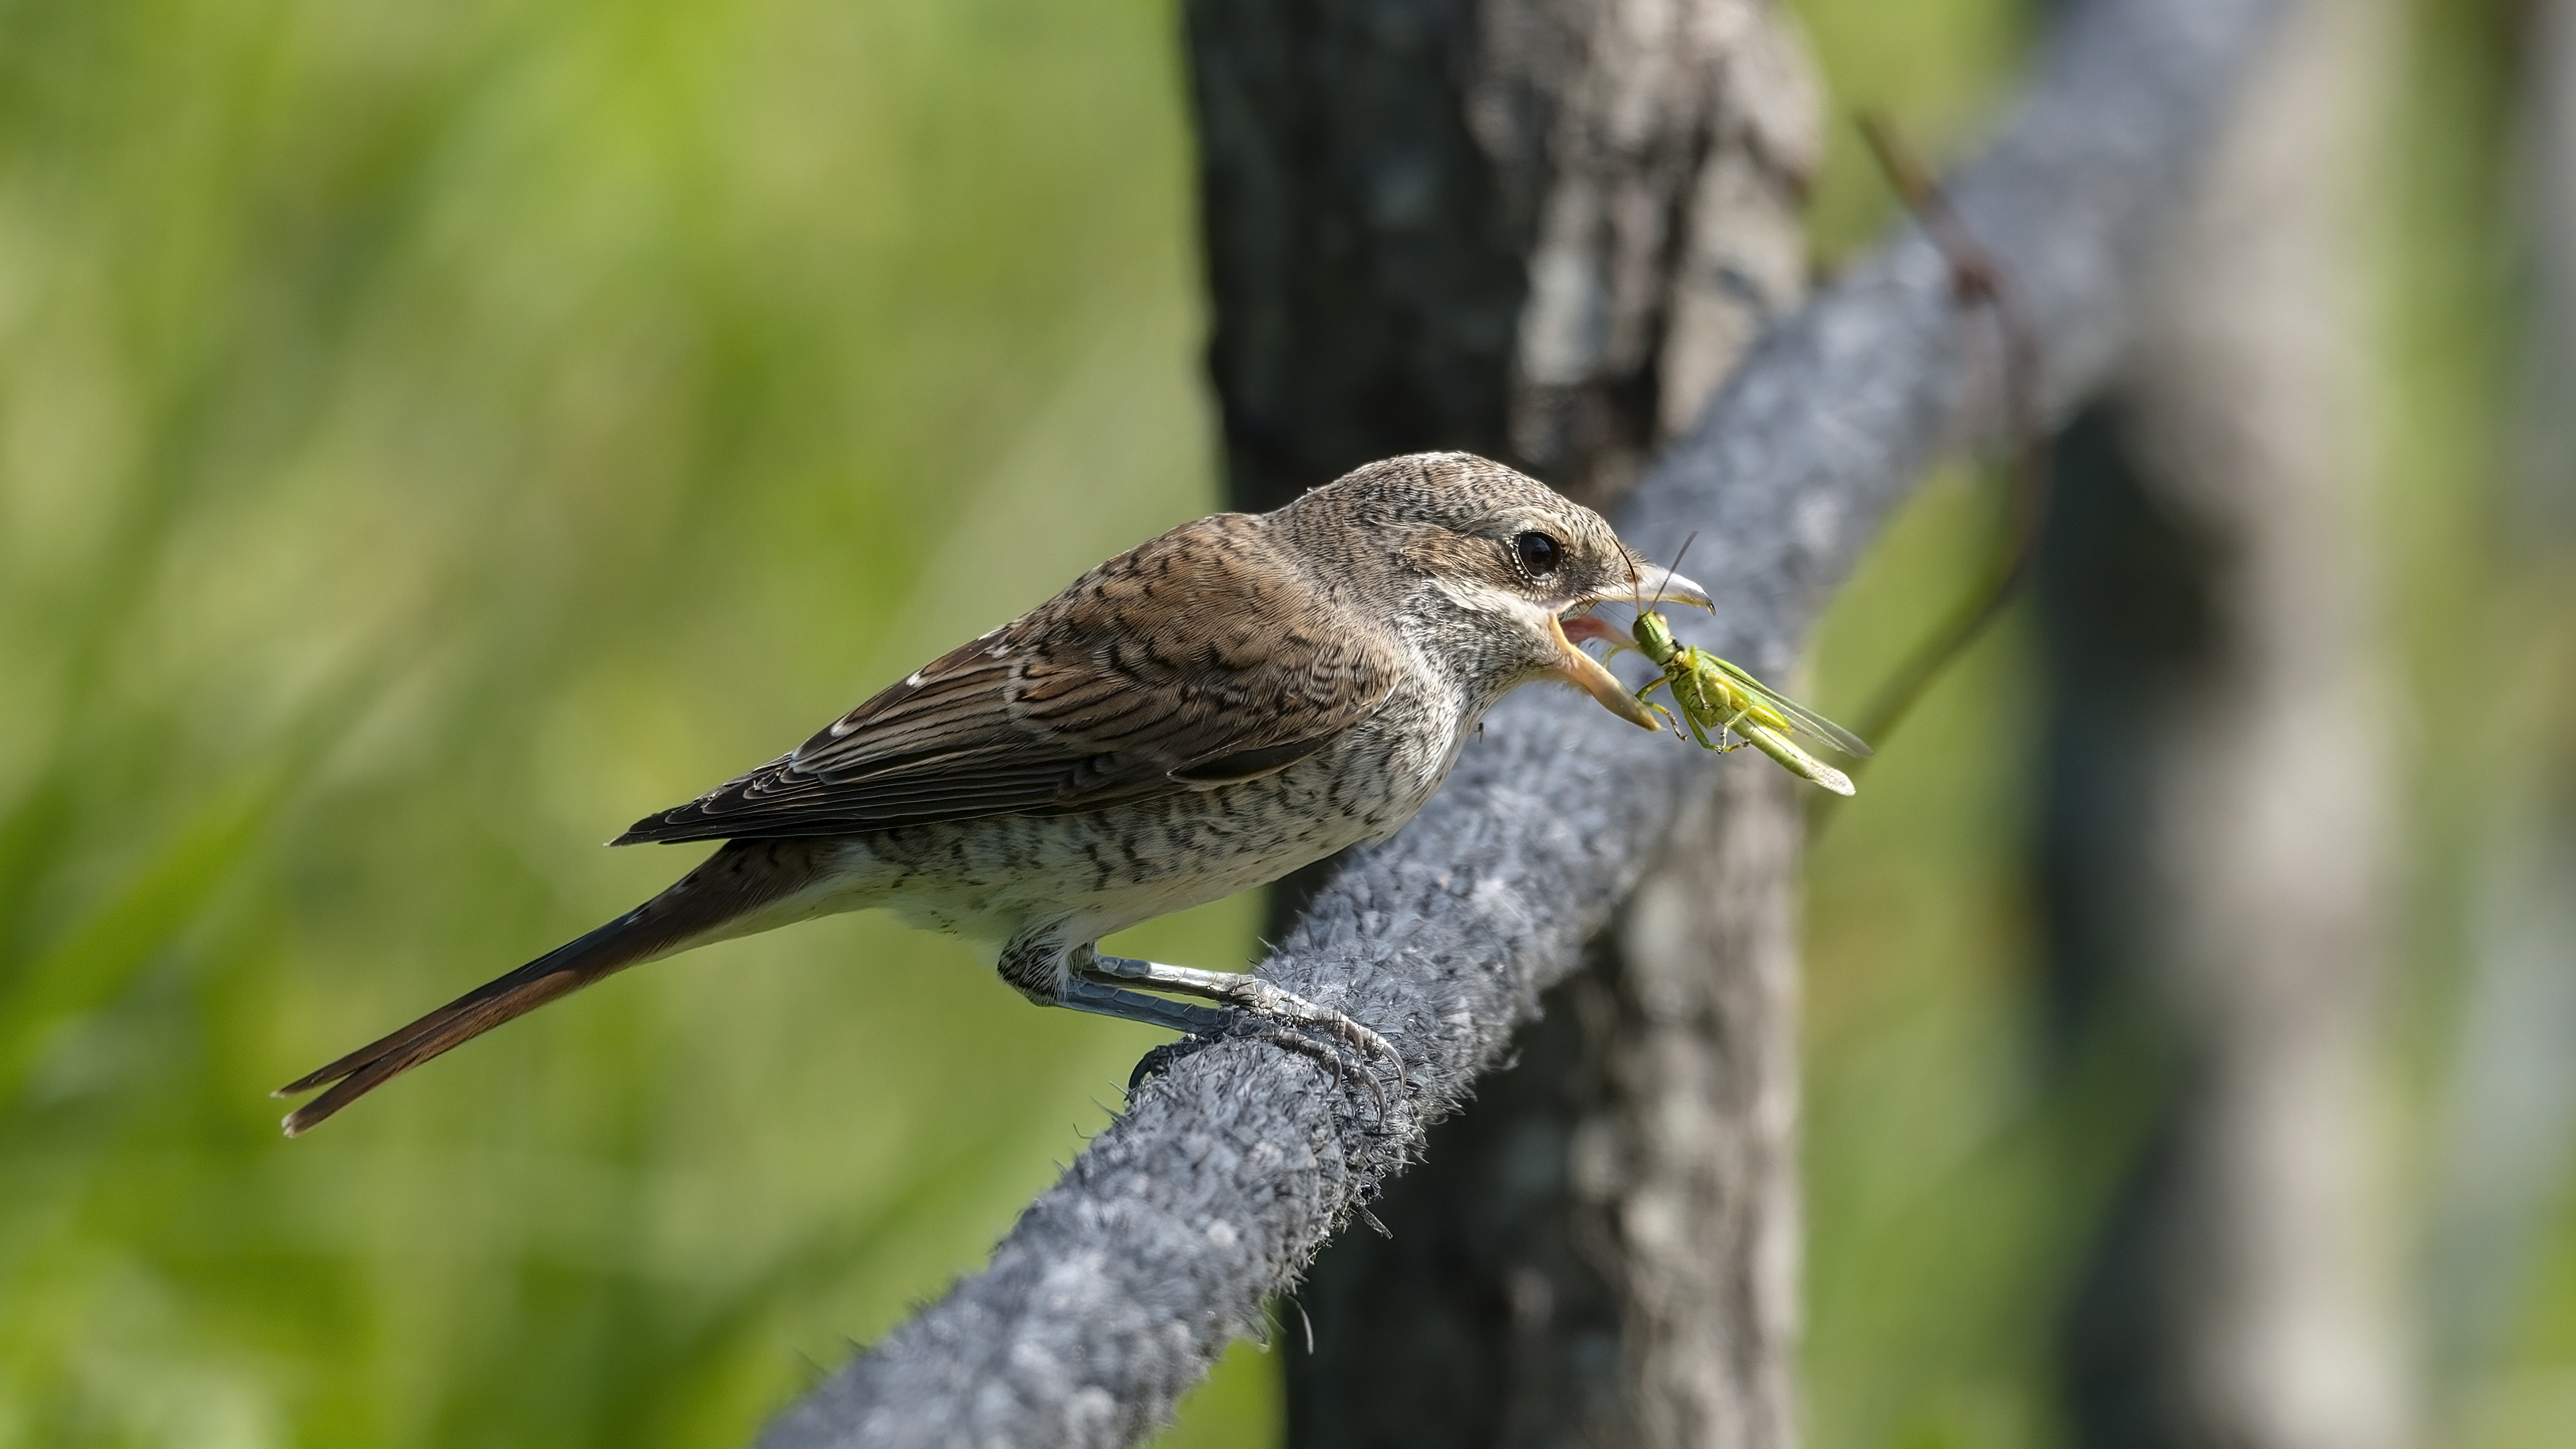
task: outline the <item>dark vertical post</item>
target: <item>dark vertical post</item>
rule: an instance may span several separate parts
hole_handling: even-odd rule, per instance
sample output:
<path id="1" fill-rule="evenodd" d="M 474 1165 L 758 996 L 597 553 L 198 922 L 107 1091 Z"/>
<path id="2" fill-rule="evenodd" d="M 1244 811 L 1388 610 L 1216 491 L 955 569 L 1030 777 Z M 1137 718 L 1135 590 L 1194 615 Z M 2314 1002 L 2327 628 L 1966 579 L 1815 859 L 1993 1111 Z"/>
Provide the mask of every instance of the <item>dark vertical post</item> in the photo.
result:
<path id="1" fill-rule="evenodd" d="M 1765 320 L 1803 292 L 1804 244 L 1796 210 L 1818 145 L 1819 97 L 1796 37 L 1766 4 L 1709 0 L 1673 6 L 1653 33 L 1610 0 L 1194 0 L 1188 12 L 1215 328 L 1210 350 L 1235 506 L 1266 509 L 1366 459 L 1423 448 L 1465 448 L 1512 463 L 1599 507 L 1615 504 L 1655 445 L 1694 420 Z M 1797 1323 L 1795 880 L 1801 820 L 1784 778 L 1743 769 L 1716 772 L 1630 908 L 1472 1110 L 1433 1131 L 1426 1161 L 1375 1207 L 1389 1234 L 1350 1233 L 1324 1253 L 1299 1299 L 1318 1346 L 1289 1335 L 1291 1440 L 1299 1445 L 1719 1444 L 1776 1449 L 1794 1442 L 1792 1366 Z M 1283 927 L 1315 877 L 1281 886 L 1273 919 Z"/>

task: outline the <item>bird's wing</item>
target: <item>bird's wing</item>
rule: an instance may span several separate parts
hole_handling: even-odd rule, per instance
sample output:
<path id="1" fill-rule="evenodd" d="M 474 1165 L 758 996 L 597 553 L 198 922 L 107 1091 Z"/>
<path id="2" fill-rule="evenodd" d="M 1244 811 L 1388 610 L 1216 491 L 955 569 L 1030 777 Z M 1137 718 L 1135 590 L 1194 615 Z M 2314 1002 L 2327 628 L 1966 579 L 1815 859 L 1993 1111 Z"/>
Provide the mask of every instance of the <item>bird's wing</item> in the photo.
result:
<path id="1" fill-rule="evenodd" d="M 1399 660 L 1381 632 L 1320 600 L 1248 516 L 1222 515 L 1178 528 L 1092 571 L 1041 608 L 940 658 L 861 705 L 781 759 L 633 826 L 616 844 L 726 838 L 831 835 L 1004 814 L 1067 814 L 1270 773 L 1316 751 L 1376 712 L 1394 687 Z"/>

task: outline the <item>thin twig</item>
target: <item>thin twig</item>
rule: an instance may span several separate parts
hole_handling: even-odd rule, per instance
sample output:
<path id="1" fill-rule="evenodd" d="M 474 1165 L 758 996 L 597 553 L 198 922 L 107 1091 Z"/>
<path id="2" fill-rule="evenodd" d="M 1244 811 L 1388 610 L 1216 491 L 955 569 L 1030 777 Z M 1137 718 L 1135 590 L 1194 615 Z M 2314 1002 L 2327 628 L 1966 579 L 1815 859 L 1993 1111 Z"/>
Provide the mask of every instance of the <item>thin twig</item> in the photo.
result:
<path id="1" fill-rule="evenodd" d="M 1937 676 L 2001 615 L 2030 571 L 2049 505 L 2051 457 L 2038 389 L 2042 365 L 2037 331 L 2007 270 L 1979 240 L 1884 116 L 1873 112 L 1860 115 L 1858 125 L 1889 184 L 1949 264 L 1952 293 L 1964 305 L 1980 306 L 1995 318 L 2001 344 L 2001 394 L 2007 431 L 2011 505 L 2006 535 L 1983 579 L 1953 609 L 1941 624 L 1901 662 L 1861 716 L 1857 731 L 1875 746 L 1883 745 Z M 1857 774 L 1866 762 L 1855 760 L 1851 772 Z"/>

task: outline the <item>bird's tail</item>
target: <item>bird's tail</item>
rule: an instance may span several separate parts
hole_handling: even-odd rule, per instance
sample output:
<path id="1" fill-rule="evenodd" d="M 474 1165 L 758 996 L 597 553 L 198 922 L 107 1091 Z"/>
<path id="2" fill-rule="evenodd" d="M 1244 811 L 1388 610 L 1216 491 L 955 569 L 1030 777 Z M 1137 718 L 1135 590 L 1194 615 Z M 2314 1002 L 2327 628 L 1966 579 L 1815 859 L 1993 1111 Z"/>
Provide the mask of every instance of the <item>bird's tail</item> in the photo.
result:
<path id="1" fill-rule="evenodd" d="M 285 1098 L 328 1087 L 284 1117 L 285 1135 L 300 1135 L 383 1083 L 483 1033 L 619 970 L 705 943 L 783 923 L 758 919 L 814 883 L 816 873 L 809 841 L 761 840 L 729 843 L 690 874 L 643 905 L 278 1090 L 273 1095 Z"/>

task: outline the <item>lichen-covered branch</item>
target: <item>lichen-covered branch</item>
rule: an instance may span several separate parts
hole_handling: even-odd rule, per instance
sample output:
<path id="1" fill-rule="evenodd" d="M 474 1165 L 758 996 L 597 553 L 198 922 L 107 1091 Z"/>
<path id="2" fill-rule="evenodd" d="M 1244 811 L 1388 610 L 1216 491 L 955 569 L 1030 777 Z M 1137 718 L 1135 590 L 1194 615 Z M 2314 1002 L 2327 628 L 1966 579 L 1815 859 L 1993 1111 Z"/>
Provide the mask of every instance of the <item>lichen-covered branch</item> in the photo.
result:
<path id="1" fill-rule="evenodd" d="M 1250 1041 L 1221 1043 L 1181 1059 L 1147 1085 L 999 1244 L 992 1262 L 829 1380 L 770 1427 L 768 1449 L 853 1445 L 1124 1445 L 1152 1431 L 1234 1335 L 1262 1332 L 1261 1307 L 1417 1148 L 1426 1124 L 1458 1106 L 1656 857 L 1696 771 L 1742 767 L 1628 728 L 1576 696 L 1527 691 L 1500 708 L 1441 796 L 1393 841 L 1358 858 L 1325 889 L 1262 972 L 1292 990 L 1373 1023 L 1405 1055 L 1411 1079 L 1382 1120 L 1355 1084 L 1337 1084 L 1310 1060 Z M 1760 671 L 1782 672 L 1818 609 L 1928 461 L 1959 440 L 1994 396 L 1990 350 L 1950 294 L 1949 268 L 1927 243 L 1907 233 L 1842 277 L 1764 339 L 1702 421 L 1648 472 L 1620 520 L 1623 535 L 1665 557 L 1696 530 L 1692 569 L 1722 600 L 1708 642 Z M 2123 346 L 2137 260 L 2272 22 L 2273 0 L 2096 0 L 2072 8 L 2043 55 L 2033 88 L 1986 155 L 1953 184 L 1958 211 L 2015 277 L 2047 364 L 2045 394 L 2059 404 L 2090 392 Z"/>

